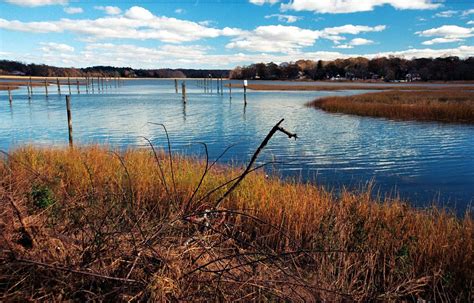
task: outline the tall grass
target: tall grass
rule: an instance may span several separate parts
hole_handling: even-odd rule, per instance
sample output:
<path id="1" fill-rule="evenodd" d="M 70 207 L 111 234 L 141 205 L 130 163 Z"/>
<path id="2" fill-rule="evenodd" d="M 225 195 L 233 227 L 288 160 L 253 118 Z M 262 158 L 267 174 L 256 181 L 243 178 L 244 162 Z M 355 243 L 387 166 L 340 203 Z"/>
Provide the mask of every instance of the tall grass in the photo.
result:
<path id="1" fill-rule="evenodd" d="M 390 91 L 340 97 L 327 97 L 315 100 L 307 105 L 330 112 L 345 113 L 363 116 L 382 117 L 400 120 L 410 120 L 433 121 L 465 123 L 474 123 L 474 91 L 450 90 L 446 91 Z"/>
<path id="2" fill-rule="evenodd" d="M 345 191 L 338 197 L 323 188 L 307 184 L 290 183 L 267 177 L 261 173 L 250 174 L 223 202 L 217 210 L 212 207 L 232 183 L 213 191 L 222 184 L 237 177 L 242 169 L 215 165 L 207 174 L 197 191 L 206 163 L 200 160 L 173 155 L 173 172 L 167 154 L 145 150 L 109 151 L 106 147 L 90 146 L 71 149 L 22 147 L 0 162 L 1 240 L 0 287 L 3 301 L 39 300 L 44 301 L 81 300 L 133 301 L 232 301 L 367 301 L 468 300 L 472 298 L 474 250 L 474 225 L 470 214 L 461 219 L 439 209 L 415 210 L 399 200 L 373 201 L 369 190 L 357 193 Z"/>

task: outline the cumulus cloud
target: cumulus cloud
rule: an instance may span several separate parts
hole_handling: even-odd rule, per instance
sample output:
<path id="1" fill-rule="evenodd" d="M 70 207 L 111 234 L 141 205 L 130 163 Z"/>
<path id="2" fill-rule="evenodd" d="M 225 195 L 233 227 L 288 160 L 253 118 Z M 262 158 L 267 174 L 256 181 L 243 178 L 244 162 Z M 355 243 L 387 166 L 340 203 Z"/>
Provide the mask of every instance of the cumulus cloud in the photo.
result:
<path id="1" fill-rule="evenodd" d="M 277 14 L 274 14 L 270 15 L 266 15 L 265 18 L 268 19 L 273 18 L 277 18 L 279 22 L 293 23 L 297 21 L 302 19 L 302 17 L 300 17 L 292 15 Z"/>
<path id="2" fill-rule="evenodd" d="M 315 30 L 305 29 L 294 26 L 275 25 L 265 26 L 258 26 L 255 30 L 243 32 L 236 38 L 226 45 L 226 48 L 233 49 L 239 49 L 256 52 L 283 53 L 295 53 L 300 52 L 302 48 L 314 45 L 317 39 L 321 38 L 330 40 L 337 44 L 346 38 L 340 35 L 349 34 L 353 35 L 365 32 L 381 31 L 385 29 L 385 25 L 379 25 L 374 27 L 348 24 L 343 26 L 321 29 L 323 30 Z"/>
<path id="3" fill-rule="evenodd" d="M 94 6 L 94 9 L 99 10 L 101 10 L 105 12 L 106 14 L 111 15 L 117 15 L 121 13 L 121 9 L 119 7 L 113 6 Z"/>
<path id="4" fill-rule="evenodd" d="M 32 7 L 44 6 L 49 5 L 64 5 L 68 4 L 68 0 L 4 0 L 8 3 L 17 5 L 21 6 Z"/>
<path id="5" fill-rule="evenodd" d="M 431 45 L 439 43 L 446 43 L 464 41 L 464 39 L 474 36 L 474 28 L 470 28 L 462 27 L 455 25 L 443 25 L 443 26 L 422 31 L 415 32 L 416 34 L 422 37 L 437 37 L 430 40 L 425 41 L 421 44 L 427 45 Z"/>
<path id="6" fill-rule="evenodd" d="M 73 53 L 52 53 L 21 55 L 11 53 L 4 55 L 7 59 L 49 64 L 54 65 L 83 67 L 95 65 L 131 66 L 135 68 L 151 68 L 184 66 L 194 68 L 232 68 L 238 65 L 245 65 L 257 62 L 273 62 L 277 63 L 295 61 L 300 59 L 323 60 L 332 60 L 359 56 L 370 58 L 394 56 L 409 59 L 418 58 L 456 56 L 464 58 L 474 55 L 474 46 L 461 46 L 456 48 L 442 49 L 410 49 L 396 52 L 362 53 L 343 54 L 335 51 L 320 51 L 291 54 L 245 53 L 236 53 L 231 56 L 206 53 L 210 49 L 200 45 L 167 45 L 157 48 L 140 47 L 133 45 L 129 45 L 105 43 L 88 44 L 79 54 Z"/>
<path id="7" fill-rule="evenodd" d="M 44 52 L 48 53 L 57 52 L 61 52 L 61 53 L 65 52 L 70 53 L 70 52 L 74 52 L 74 47 L 70 46 L 66 44 L 57 43 L 51 42 L 44 42 L 40 43 L 41 47 L 39 48 Z"/>
<path id="8" fill-rule="evenodd" d="M 0 28 L 16 31 L 39 33 L 52 33 L 71 32 L 85 36 L 86 41 L 115 38 L 125 39 L 148 40 L 146 39 L 158 40 L 169 43 L 177 43 L 193 41 L 205 38 L 214 38 L 220 36 L 234 36 L 241 33 L 240 29 L 228 28 L 219 29 L 205 26 L 198 23 L 190 21 L 162 16 L 155 16 L 149 11 L 141 7 L 135 6 L 127 10 L 123 16 L 111 16 L 95 19 L 61 19 L 57 21 L 33 22 L 24 22 L 16 20 L 8 20 L 0 18 Z"/>
<path id="9" fill-rule="evenodd" d="M 270 4 L 272 5 L 279 2 L 279 0 L 249 0 L 250 3 L 257 5 Z"/>
<path id="10" fill-rule="evenodd" d="M 77 14 L 82 13 L 84 12 L 82 8 L 78 7 L 65 7 L 64 10 L 67 14 Z"/>
<path id="11" fill-rule="evenodd" d="M 378 6 L 389 5 L 397 9 L 403 10 L 408 9 L 417 9 L 421 10 L 426 9 L 435 9 L 441 6 L 441 4 L 434 3 L 434 0 L 316 0 L 293 0 L 288 3 L 280 5 L 282 10 L 309 11 L 320 13 L 331 13 L 335 14 L 340 13 L 349 13 L 371 11 Z"/>

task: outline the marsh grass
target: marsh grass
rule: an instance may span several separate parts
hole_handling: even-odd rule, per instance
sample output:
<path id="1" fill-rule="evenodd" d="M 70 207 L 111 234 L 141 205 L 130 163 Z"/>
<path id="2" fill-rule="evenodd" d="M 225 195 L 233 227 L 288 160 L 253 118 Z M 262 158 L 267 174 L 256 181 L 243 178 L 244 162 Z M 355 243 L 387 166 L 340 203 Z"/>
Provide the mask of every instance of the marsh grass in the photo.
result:
<path id="1" fill-rule="evenodd" d="M 338 197 L 323 188 L 307 184 L 284 182 L 257 172 L 248 175 L 236 189 L 225 198 L 219 208 L 213 208 L 216 202 L 232 184 L 222 185 L 240 175 L 242 168 L 214 165 L 203 179 L 203 173 L 210 162 L 174 155 L 171 159 L 162 151 L 132 149 L 121 152 L 98 146 L 85 146 L 72 149 L 23 147 L 14 151 L 0 162 L 1 235 L 0 286 L 2 301 L 62 301 L 66 300 L 149 301 L 289 301 L 300 302 L 323 301 L 416 301 L 420 299 L 450 301 L 472 299 L 474 248 L 474 226 L 470 213 L 461 219 L 439 209 L 416 210 L 398 200 L 373 201 L 369 190 L 358 192 L 343 191 Z M 32 190 L 41 188 L 54 203 L 38 208 L 32 202 Z"/>
<path id="2" fill-rule="evenodd" d="M 308 106 L 319 108 L 328 112 L 352 114 L 362 116 L 381 117 L 398 120 L 409 120 L 432 121 L 464 123 L 474 123 L 474 91 L 465 91 L 449 90 L 447 91 L 390 91 L 339 97 L 328 97 L 317 99 L 309 103 Z"/>

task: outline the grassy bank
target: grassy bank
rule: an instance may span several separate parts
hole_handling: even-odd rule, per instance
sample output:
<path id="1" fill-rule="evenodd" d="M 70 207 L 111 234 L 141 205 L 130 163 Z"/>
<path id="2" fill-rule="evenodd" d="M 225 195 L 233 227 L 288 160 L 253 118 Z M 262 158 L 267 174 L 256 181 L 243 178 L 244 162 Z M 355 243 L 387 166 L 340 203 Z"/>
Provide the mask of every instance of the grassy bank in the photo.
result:
<path id="1" fill-rule="evenodd" d="M 399 120 L 415 120 L 466 123 L 474 123 L 474 91 L 469 91 L 455 90 L 451 89 L 446 91 L 415 91 L 411 92 L 397 91 L 392 91 L 372 93 L 351 96 L 333 97 L 327 97 L 315 100 L 307 105 L 330 112 L 351 114 L 363 116 L 380 117 Z"/>
<path id="2" fill-rule="evenodd" d="M 351 90 L 386 90 L 409 91 L 424 91 L 428 89 L 436 91 L 448 90 L 452 90 L 453 86 L 446 85 L 440 86 L 413 85 L 405 84 L 385 85 L 381 84 L 377 85 L 354 85 L 342 83 L 330 85 L 302 85 L 260 84 L 249 84 L 246 88 L 253 90 L 278 91 L 328 91 Z M 459 86 L 453 87 L 458 91 L 473 90 L 474 86 Z M 243 88 L 243 84 L 232 84 L 233 87 Z"/>
<path id="3" fill-rule="evenodd" d="M 3 301 L 45 300 L 50 301 L 79 300 L 136 301 L 141 300 L 202 301 L 229 300 L 284 301 L 304 302 L 320 300 L 333 301 L 392 301 L 427 299 L 468 301 L 472 295 L 474 251 L 474 226 L 472 217 L 458 218 L 437 209 L 416 210 L 399 201 L 373 201 L 369 191 L 358 193 L 344 192 L 339 198 L 322 188 L 310 185 L 286 183 L 259 173 L 249 175 L 216 209 L 214 205 L 231 183 L 219 188 L 223 184 L 239 175 L 241 169 L 214 165 L 202 178 L 207 163 L 174 155 L 171 163 L 167 155 L 146 150 L 132 150 L 114 153 L 102 147 L 93 146 L 73 149 L 43 149 L 27 147 L 17 150 L 0 162 L 1 236 L 0 287 Z"/>

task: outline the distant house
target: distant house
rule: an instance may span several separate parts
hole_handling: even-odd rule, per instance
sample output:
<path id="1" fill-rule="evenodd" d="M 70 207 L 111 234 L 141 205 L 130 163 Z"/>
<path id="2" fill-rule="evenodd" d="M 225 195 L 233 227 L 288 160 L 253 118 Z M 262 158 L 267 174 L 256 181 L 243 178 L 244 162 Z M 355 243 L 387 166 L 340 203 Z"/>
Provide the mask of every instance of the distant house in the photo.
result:
<path id="1" fill-rule="evenodd" d="M 25 76 L 26 74 L 26 73 L 19 71 L 14 71 L 10 73 L 10 75 L 19 76 Z"/>
<path id="2" fill-rule="evenodd" d="M 416 81 L 420 81 L 421 80 L 421 76 L 419 74 L 415 73 L 408 73 L 407 75 L 406 73 L 405 80 L 408 82 Z"/>

